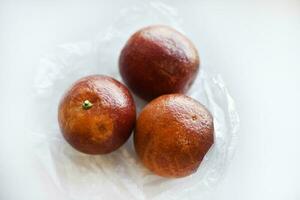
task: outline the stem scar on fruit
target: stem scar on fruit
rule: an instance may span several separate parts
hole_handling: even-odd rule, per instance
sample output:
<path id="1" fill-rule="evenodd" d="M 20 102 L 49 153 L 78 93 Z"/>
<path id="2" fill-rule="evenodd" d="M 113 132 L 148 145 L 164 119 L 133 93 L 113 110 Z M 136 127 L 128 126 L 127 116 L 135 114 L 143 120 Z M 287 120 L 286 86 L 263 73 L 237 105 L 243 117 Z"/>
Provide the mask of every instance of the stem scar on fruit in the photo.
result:
<path id="1" fill-rule="evenodd" d="M 83 109 L 87 110 L 91 108 L 93 105 L 89 100 L 85 100 L 82 105 Z"/>

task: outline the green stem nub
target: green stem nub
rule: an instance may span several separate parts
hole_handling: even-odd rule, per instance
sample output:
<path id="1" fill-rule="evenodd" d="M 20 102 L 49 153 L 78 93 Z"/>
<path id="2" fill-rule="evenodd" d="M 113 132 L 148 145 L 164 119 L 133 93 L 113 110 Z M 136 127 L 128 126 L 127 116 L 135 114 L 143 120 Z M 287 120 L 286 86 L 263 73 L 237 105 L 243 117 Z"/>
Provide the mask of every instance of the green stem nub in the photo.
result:
<path id="1" fill-rule="evenodd" d="M 93 105 L 89 100 L 85 100 L 82 105 L 83 109 L 87 110 L 91 108 Z"/>

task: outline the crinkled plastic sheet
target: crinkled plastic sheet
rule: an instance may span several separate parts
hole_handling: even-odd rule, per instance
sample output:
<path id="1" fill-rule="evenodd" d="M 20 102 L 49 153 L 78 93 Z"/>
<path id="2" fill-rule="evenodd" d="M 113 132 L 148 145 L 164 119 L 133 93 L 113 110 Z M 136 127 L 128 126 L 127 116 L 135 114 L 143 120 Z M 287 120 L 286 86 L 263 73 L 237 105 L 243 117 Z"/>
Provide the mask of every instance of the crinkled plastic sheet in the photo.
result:
<path id="1" fill-rule="evenodd" d="M 60 190 L 67 194 L 71 199 L 179 199 L 198 199 L 213 188 L 221 179 L 232 156 L 235 145 L 237 131 L 239 123 L 238 116 L 232 99 L 220 75 L 207 73 L 205 66 L 201 66 L 200 73 L 188 94 L 208 107 L 214 116 L 215 134 L 215 143 L 206 156 L 195 174 L 184 178 L 176 179 L 168 179 L 157 176 L 146 169 L 138 159 L 133 147 L 132 137 L 120 148 L 116 151 L 107 155 L 92 156 L 83 154 L 75 150 L 66 143 L 60 132 L 57 121 L 57 109 L 58 103 L 64 92 L 74 81 L 84 76 L 92 74 L 107 74 L 121 81 L 118 69 L 118 57 L 121 49 L 131 34 L 140 28 L 152 24 L 164 24 L 169 25 L 183 32 L 181 25 L 181 19 L 174 8 L 158 2 L 143 3 L 123 9 L 117 18 L 93 40 L 89 41 L 61 45 L 56 48 L 54 53 L 42 58 L 36 76 L 34 88 L 35 98 L 34 102 L 36 110 L 37 121 L 31 133 L 34 143 L 33 147 L 36 159 L 42 163 L 51 178 Z M 146 103 L 135 96 L 138 113 Z M 202 44 L 194 44 L 197 46 Z"/>

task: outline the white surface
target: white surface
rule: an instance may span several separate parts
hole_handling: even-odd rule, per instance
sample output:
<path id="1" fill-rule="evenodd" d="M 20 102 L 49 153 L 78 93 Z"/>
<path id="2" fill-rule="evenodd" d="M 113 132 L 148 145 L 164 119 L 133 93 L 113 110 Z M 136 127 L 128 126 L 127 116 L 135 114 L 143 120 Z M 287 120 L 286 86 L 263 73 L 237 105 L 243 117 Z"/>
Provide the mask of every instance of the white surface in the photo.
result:
<path id="1" fill-rule="evenodd" d="M 300 63 L 299 59 L 300 47 L 300 1 L 191 1 L 172 1 L 172 5 L 177 8 L 184 21 L 184 30 L 197 45 L 204 65 L 213 67 L 215 71 L 221 73 L 236 102 L 241 120 L 241 125 L 239 133 L 239 140 L 235 156 L 223 180 L 215 189 L 215 194 L 208 199 L 300 199 L 300 148 L 298 144 L 300 140 L 299 116 L 300 88 Z M 30 97 L 28 93 L 32 84 L 32 79 L 40 58 L 44 54 L 54 49 L 56 45 L 68 42 L 74 42 L 91 38 L 114 18 L 114 14 L 121 8 L 136 1 L 116 1 L 112 4 L 97 1 L 67 2 L 42 1 L 12 2 L 0 1 L 0 82 L 1 96 L 0 103 L 1 107 L 0 122 L 1 129 L 0 152 L 0 199 L 11 200 L 26 199 L 65 199 L 63 194 L 59 193 L 53 184 L 42 180 L 47 180 L 41 168 L 31 162 L 27 150 L 26 134 L 32 115 L 28 106 Z"/>
<path id="2" fill-rule="evenodd" d="M 224 83 L 220 74 L 214 74 L 202 64 L 201 71 L 187 94 L 204 104 L 212 114 L 214 118 L 214 144 L 201 163 L 199 170 L 190 176 L 178 179 L 168 179 L 157 176 L 145 168 L 137 157 L 133 145 L 132 137 L 121 147 L 110 155 L 93 156 L 80 153 L 72 148 L 63 138 L 57 122 L 57 106 L 66 90 L 76 80 L 90 74 L 102 74 L 109 75 L 121 81 L 118 65 L 120 50 L 133 32 L 142 27 L 152 24 L 163 24 L 171 26 L 178 30 L 182 30 L 180 23 L 181 19 L 175 9 L 165 4 L 157 3 L 140 3 L 125 8 L 108 27 L 103 27 L 96 39 L 92 38 L 88 41 L 60 45 L 49 55 L 43 56 L 36 73 L 33 94 L 33 108 L 31 109 L 34 123 L 30 132 L 28 142 L 33 141 L 32 155 L 36 155 L 33 160 L 40 163 L 44 168 L 45 175 L 50 177 L 48 181 L 54 182 L 56 186 L 74 200 L 88 199 L 93 200 L 106 199 L 131 200 L 193 200 L 198 200 L 215 192 L 211 190 L 219 182 L 231 161 L 236 144 L 236 136 L 239 125 L 239 120 L 234 103 Z M 145 102 L 134 96 L 138 114 L 145 105 Z"/>

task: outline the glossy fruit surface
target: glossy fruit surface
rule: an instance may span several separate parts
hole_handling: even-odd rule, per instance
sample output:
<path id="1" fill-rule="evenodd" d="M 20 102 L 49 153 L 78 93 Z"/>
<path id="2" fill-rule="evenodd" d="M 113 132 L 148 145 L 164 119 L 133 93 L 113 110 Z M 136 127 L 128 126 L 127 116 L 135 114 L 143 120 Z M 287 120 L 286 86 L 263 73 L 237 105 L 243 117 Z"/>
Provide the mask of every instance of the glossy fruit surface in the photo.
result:
<path id="1" fill-rule="evenodd" d="M 122 50 L 119 59 L 119 69 L 123 79 L 125 82 L 134 93 L 146 100 L 150 100 L 164 94 L 177 93 L 185 93 L 190 87 L 197 75 L 199 68 L 199 58 L 197 50 L 190 40 L 176 30 L 166 26 L 157 25 L 143 28 L 132 35 Z"/>
<path id="2" fill-rule="evenodd" d="M 116 80 L 110 77 L 101 75 L 91 75 L 83 78 L 74 83 L 67 91 L 59 104 L 58 117 L 59 125 L 64 137 L 69 144 L 79 151 L 89 154 L 104 154 L 112 152 L 124 144 L 129 137 L 134 127 L 136 118 L 136 111 L 134 101 L 128 89 L 122 84 Z"/>
<path id="3" fill-rule="evenodd" d="M 171 94 L 169 95 L 164 95 L 153 100 L 144 108 L 138 118 L 134 135 L 134 142 L 136 151 L 143 164 L 149 169 L 160 176 L 169 177 L 181 177 L 189 175 L 195 172 L 198 168 L 203 158 L 214 142 L 214 130 L 212 114 L 201 104 L 197 101 L 191 98 L 181 94 Z"/>

